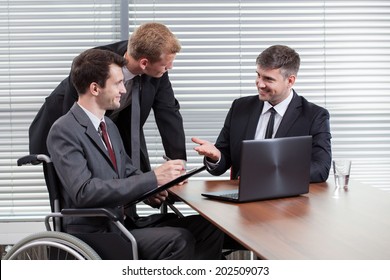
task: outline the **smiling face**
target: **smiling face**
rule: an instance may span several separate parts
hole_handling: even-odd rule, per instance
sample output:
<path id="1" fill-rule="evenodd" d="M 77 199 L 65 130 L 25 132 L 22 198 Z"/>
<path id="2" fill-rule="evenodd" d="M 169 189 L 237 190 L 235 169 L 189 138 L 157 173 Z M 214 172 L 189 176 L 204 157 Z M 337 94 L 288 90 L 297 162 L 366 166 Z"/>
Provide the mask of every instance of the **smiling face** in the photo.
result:
<path id="1" fill-rule="evenodd" d="M 126 93 L 126 90 L 123 81 L 124 77 L 123 76 L 122 68 L 114 64 L 110 64 L 109 77 L 106 81 L 104 88 L 97 85 L 99 93 L 97 96 L 97 102 L 100 108 L 106 110 L 112 110 L 116 109 L 120 107 L 120 100 L 122 95 Z"/>
<path id="2" fill-rule="evenodd" d="M 262 69 L 258 64 L 256 72 L 257 74 L 256 80 L 256 84 L 258 91 L 259 95 L 259 99 L 263 101 L 267 101 L 274 106 L 281 102 L 287 98 L 294 84 L 296 79 L 295 75 L 291 75 L 286 78 L 281 73 L 280 69 Z"/>

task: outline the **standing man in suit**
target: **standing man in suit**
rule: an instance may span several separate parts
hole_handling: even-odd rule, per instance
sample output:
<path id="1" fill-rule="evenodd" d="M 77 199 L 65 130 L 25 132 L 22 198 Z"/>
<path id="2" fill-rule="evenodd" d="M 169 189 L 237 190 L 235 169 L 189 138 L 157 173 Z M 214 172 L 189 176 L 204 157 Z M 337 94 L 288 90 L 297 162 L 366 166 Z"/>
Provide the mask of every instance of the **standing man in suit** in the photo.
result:
<path id="1" fill-rule="evenodd" d="M 331 138 L 329 120 L 329 114 L 327 110 L 308 101 L 293 90 L 300 64 L 300 57 L 295 51 L 287 46 L 275 45 L 264 50 L 256 59 L 257 72 L 256 84 L 259 95 L 240 98 L 234 101 L 228 113 L 223 127 L 215 144 L 193 137 L 192 141 L 200 145 L 194 148 L 199 154 L 204 155 L 208 170 L 212 175 L 221 175 L 231 167 L 231 177 L 237 179 L 239 175 L 240 165 L 241 144 L 242 140 L 257 139 L 264 139 L 266 135 L 267 125 L 271 115 L 272 107 L 275 111 L 270 137 L 276 138 L 308 135 L 312 135 L 312 149 L 310 178 L 311 182 L 322 182 L 327 180 L 331 164 Z"/>
<path id="2" fill-rule="evenodd" d="M 123 41 L 105 46 L 97 47 L 97 49 L 108 50 L 126 58 L 128 63 L 122 68 L 126 83 L 136 76 L 141 75 L 140 89 L 139 138 L 139 163 L 134 164 L 144 172 L 151 170 L 147 148 L 143 131 L 143 126 L 153 108 L 155 119 L 160 133 L 165 152 L 169 158 L 186 160 L 186 150 L 182 116 L 179 111 L 180 107 L 174 95 L 167 71 L 172 68 L 176 55 L 181 49 L 180 43 L 174 35 L 165 25 L 158 23 L 147 23 L 138 27 L 132 34 L 129 41 Z M 33 121 L 29 129 L 29 148 L 31 154 L 47 154 L 46 139 L 50 128 L 56 119 L 68 112 L 78 98 L 77 92 L 71 81 L 73 75 L 72 71 L 69 76 L 61 82 L 53 92 L 48 97 Z M 111 117 L 119 129 L 128 155 L 132 156 L 131 142 L 133 142 L 131 129 L 132 125 L 131 104 L 131 99 L 127 99 L 131 94 L 122 96 L 128 100 L 121 101 L 121 107 L 114 110 L 108 110 L 106 115 Z"/>
<path id="3" fill-rule="evenodd" d="M 120 108 L 121 97 L 126 94 L 122 69 L 126 62 L 125 58 L 107 50 L 91 49 L 82 53 L 74 59 L 72 66 L 72 81 L 79 95 L 78 100 L 67 113 L 56 121 L 49 132 L 47 140 L 47 147 L 62 185 L 62 206 L 66 208 L 101 207 L 108 208 L 119 216 L 137 240 L 139 251 L 139 256 L 143 259 L 220 259 L 224 237 L 223 233 L 202 217 L 197 215 L 178 218 L 172 214 L 157 214 L 142 218 L 135 216 L 123 217 L 123 205 L 135 200 L 142 194 L 170 181 L 178 177 L 184 168 L 182 160 L 169 161 L 151 171 L 143 173 L 133 166 L 132 161 L 126 152 L 118 130 L 110 118 L 105 116 L 106 110 L 114 110 Z M 68 217 L 63 220 L 63 228 L 67 233 L 101 232 L 109 231 L 106 219 L 97 217 L 93 218 Z M 167 197 L 167 191 L 163 191 L 147 200 L 145 203 L 157 208 Z"/>

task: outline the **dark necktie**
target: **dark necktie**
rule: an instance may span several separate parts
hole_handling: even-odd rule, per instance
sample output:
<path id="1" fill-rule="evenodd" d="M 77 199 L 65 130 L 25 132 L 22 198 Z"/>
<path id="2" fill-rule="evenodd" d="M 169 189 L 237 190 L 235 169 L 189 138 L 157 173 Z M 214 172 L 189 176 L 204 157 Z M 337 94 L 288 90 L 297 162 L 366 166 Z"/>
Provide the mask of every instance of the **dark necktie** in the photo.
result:
<path id="1" fill-rule="evenodd" d="M 101 135 L 106 146 L 112 163 L 113 163 L 115 169 L 117 172 L 117 167 L 115 155 L 109 140 L 107 132 L 105 123 L 103 122 L 101 122 L 99 126 L 102 135 Z"/>
<path id="2" fill-rule="evenodd" d="M 131 95 L 132 93 L 131 100 L 131 155 L 134 167 L 140 168 L 140 99 L 139 101 L 140 95 L 140 76 L 135 76 L 133 79 L 132 90 Z"/>
<path id="3" fill-rule="evenodd" d="M 273 138 L 272 137 L 273 133 L 274 123 L 276 111 L 272 106 L 268 111 L 270 112 L 270 117 L 267 126 L 265 135 L 265 139 Z"/>

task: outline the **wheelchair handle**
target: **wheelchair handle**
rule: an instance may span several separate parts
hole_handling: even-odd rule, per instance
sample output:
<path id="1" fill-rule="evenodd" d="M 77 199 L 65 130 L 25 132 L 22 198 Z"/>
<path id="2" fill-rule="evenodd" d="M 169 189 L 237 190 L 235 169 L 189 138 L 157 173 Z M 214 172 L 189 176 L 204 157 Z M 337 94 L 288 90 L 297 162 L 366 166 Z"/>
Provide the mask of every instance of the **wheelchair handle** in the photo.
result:
<path id="1" fill-rule="evenodd" d="M 29 164 L 36 165 L 40 164 L 43 162 L 49 163 L 52 160 L 47 155 L 41 154 L 33 154 L 25 156 L 24 156 L 18 159 L 17 161 L 17 165 L 20 166 Z"/>

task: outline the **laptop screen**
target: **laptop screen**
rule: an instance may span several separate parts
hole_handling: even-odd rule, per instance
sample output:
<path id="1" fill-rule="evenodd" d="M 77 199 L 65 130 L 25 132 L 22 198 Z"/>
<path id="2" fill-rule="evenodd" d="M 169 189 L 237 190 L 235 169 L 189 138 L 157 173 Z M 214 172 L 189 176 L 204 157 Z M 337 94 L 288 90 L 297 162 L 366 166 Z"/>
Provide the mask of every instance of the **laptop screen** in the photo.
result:
<path id="1" fill-rule="evenodd" d="M 307 193 L 310 180 L 310 168 L 312 136 L 298 136 L 296 137 L 277 138 L 260 140 L 246 140 L 242 141 L 241 160 L 240 187 L 239 200 L 265 199 L 290 196 Z"/>

